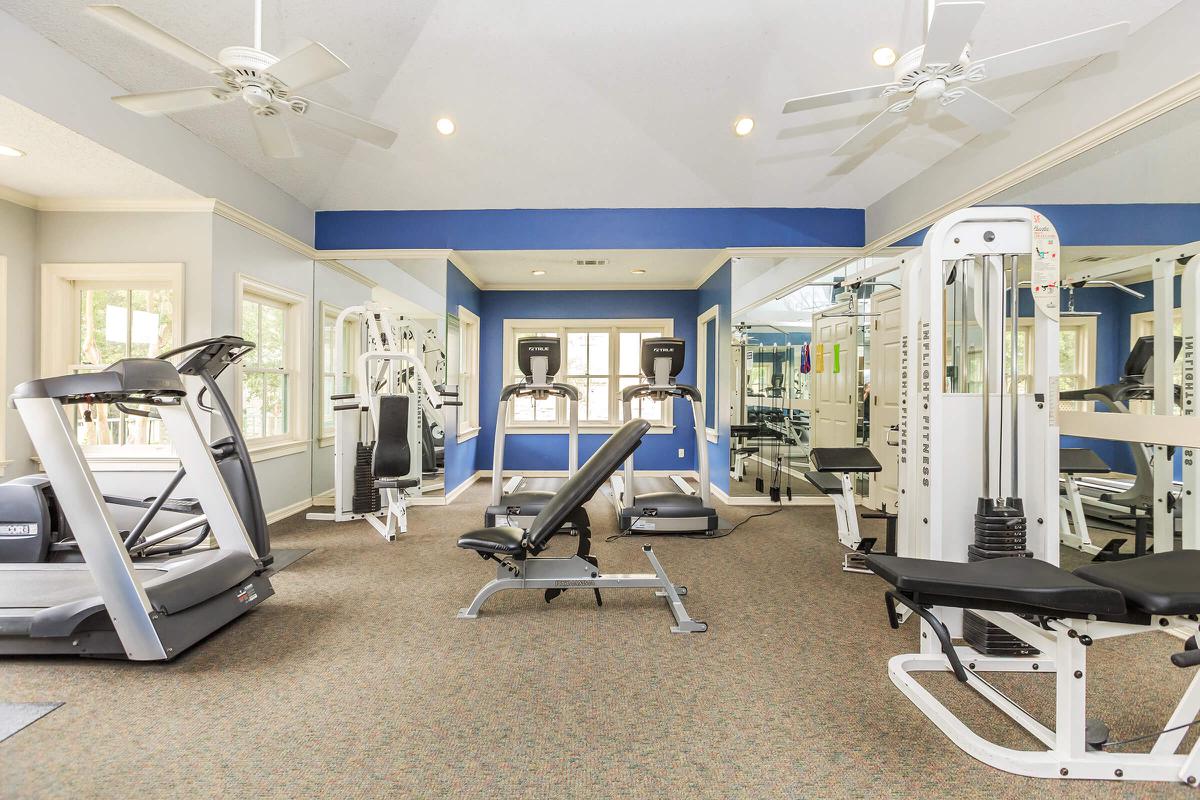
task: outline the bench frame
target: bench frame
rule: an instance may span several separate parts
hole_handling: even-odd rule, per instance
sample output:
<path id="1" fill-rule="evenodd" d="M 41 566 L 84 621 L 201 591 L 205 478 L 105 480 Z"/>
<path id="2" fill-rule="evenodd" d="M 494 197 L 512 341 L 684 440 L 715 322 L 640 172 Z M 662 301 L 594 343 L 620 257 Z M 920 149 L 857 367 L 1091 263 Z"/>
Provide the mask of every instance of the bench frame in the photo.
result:
<path id="1" fill-rule="evenodd" d="M 921 620 L 921 652 L 896 656 L 889 660 L 888 671 L 892 682 L 952 741 L 971 756 L 995 768 L 1019 775 L 1047 778 L 1180 782 L 1193 786 L 1200 784 L 1200 741 L 1184 754 L 1177 752 L 1189 729 L 1168 730 L 1194 721 L 1200 713 L 1200 672 L 1193 678 L 1149 753 L 1114 752 L 1089 750 L 1086 745 L 1086 642 L 1163 630 L 1174 623 L 1196 631 L 1198 622 L 1181 617 L 1152 616 L 1145 625 L 1077 619 L 1045 619 L 1049 631 L 1012 613 L 975 610 L 978 615 L 1040 649 L 1041 655 L 1030 657 L 1000 657 L 983 655 L 966 646 L 954 647 L 957 658 L 965 668 L 966 684 L 1045 745 L 1045 750 L 1021 750 L 1004 747 L 978 735 L 915 679 L 914 672 L 956 672 L 950 658 L 940 649 L 938 631 L 927 621 Z M 1054 672 L 1056 681 L 1056 715 L 1054 729 L 1045 726 L 982 677 L 987 672 Z"/>

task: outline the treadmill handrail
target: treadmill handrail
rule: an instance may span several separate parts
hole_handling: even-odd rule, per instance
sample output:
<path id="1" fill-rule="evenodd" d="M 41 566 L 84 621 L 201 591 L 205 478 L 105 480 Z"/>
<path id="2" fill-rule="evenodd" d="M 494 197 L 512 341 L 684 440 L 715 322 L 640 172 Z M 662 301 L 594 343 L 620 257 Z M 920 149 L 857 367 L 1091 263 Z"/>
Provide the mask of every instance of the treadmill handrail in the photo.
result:
<path id="1" fill-rule="evenodd" d="M 641 396 L 647 396 L 655 394 L 670 396 L 693 400 L 702 400 L 701 393 L 697 387 L 685 384 L 674 384 L 662 386 L 649 384 L 636 384 L 622 389 L 622 402 L 628 402 Z"/>
<path id="2" fill-rule="evenodd" d="M 527 382 L 503 386 L 498 403 L 493 450 L 492 493 L 492 506 L 501 505 L 503 493 L 503 464 L 508 407 L 512 398 L 521 394 L 517 389 L 529 389 L 532 385 Z M 539 390 L 557 389 L 567 402 L 568 412 L 568 480 L 576 474 L 578 467 L 578 442 L 579 430 L 578 417 L 579 395 L 578 388 L 572 385 L 555 382 L 545 385 L 544 389 L 539 384 Z"/>
<path id="3" fill-rule="evenodd" d="M 511 397 L 529 395 L 540 393 L 561 397 L 565 399 L 579 401 L 579 389 L 573 385 L 554 382 L 547 384 L 534 384 L 526 382 L 505 385 L 502 389 L 500 396 L 501 400 L 505 400 Z"/>

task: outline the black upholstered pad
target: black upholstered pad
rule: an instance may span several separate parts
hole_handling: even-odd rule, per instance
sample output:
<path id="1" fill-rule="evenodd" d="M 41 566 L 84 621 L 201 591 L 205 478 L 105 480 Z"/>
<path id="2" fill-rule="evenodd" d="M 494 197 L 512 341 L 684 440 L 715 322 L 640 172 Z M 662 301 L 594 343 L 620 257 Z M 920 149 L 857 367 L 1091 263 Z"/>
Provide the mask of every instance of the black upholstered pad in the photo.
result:
<path id="1" fill-rule="evenodd" d="M 813 486 L 826 495 L 839 495 L 843 493 L 843 487 L 841 479 L 832 473 L 812 471 L 806 471 L 804 476 Z"/>
<path id="2" fill-rule="evenodd" d="M 1123 594 L 1130 609 L 1165 615 L 1200 613 L 1200 551 L 1180 550 L 1155 554 L 1119 561 L 1091 563 L 1075 569 L 1074 574 L 1091 582 L 1116 589 Z"/>
<path id="3" fill-rule="evenodd" d="M 381 395 L 378 399 L 378 412 L 379 418 L 376 444 L 374 448 L 372 466 L 373 476 L 377 478 L 392 478 L 408 475 L 411 471 L 411 455 L 408 437 L 409 409 L 410 398 L 405 395 Z"/>
<path id="4" fill-rule="evenodd" d="M 1127 609 L 1122 592 L 1091 582 L 1041 560 L 1022 558 L 1003 558 L 966 563 L 876 555 L 868 555 L 865 560 L 869 568 L 905 594 L 922 595 L 939 605 L 1007 611 L 1036 611 L 1081 616 L 1092 614 L 1109 617 L 1123 615 Z"/>
<path id="5" fill-rule="evenodd" d="M 816 471 L 836 473 L 845 472 L 878 472 L 883 469 L 868 447 L 845 447 L 843 448 L 812 448 L 810 458 Z"/>
<path id="6" fill-rule="evenodd" d="M 420 485 L 420 479 L 413 478 L 407 479 L 392 478 L 390 479 L 379 479 L 374 481 L 374 487 L 378 489 L 399 489 L 416 487 Z"/>
<path id="7" fill-rule="evenodd" d="M 1100 474 L 1110 472 L 1110 467 L 1093 450 L 1086 448 L 1060 448 L 1059 462 L 1060 472 L 1064 474 Z"/>
<path id="8" fill-rule="evenodd" d="M 521 528 L 506 526 L 479 529 L 460 536 L 457 543 L 458 547 L 485 553 L 493 553 L 507 555 L 514 555 L 522 552 L 522 541 L 525 534 Z"/>

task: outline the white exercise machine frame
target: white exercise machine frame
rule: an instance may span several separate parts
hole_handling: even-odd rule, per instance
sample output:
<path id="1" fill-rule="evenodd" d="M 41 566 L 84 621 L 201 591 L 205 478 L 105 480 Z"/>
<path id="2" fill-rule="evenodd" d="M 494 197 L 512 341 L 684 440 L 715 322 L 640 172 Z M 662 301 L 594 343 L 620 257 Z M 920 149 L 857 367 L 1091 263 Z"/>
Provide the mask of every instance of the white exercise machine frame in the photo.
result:
<path id="1" fill-rule="evenodd" d="M 397 534 L 407 532 L 407 501 L 409 490 L 381 489 L 381 510 L 369 513 L 355 513 L 353 509 L 355 458 L 358 443 L 364 441 L 361 415 L 366 412 L 370 429 L 366 440 L 373 436 L 379 425 L 379 394 L 374 387 L 382 386 L 382 393 L 407 394 L 417 400 L 409 404 L 408 437 L 411 463 L 409 475 L 388 477 L 422 478 L 422 416 L 428 406 L 441 408 L 441 398 L 434 395 L 434 384 L 426 369 L 423 357 L 413 351 L 411 345 L 422 328 L 403 318 L 395 318 L 392 311 L 380 303 L 368 303 L 342 309 L 335 322 L 335 374 L 345 374 L 345 321 L 356 316 L 365 324 L 367 348 L 356 358 L 353 371 L 355 387 L 352 396 L 336 396 L 334 401 L 334 503 L 332 512 L 312 512 L 306 515 L 308 520 L 342 522 L 365 520 L 387 541 L 395 541 Z M 416 385 L 402 385 L 400 369 L 411 370 Z M 409 329 L 408 336 L 400 332 Z"/>

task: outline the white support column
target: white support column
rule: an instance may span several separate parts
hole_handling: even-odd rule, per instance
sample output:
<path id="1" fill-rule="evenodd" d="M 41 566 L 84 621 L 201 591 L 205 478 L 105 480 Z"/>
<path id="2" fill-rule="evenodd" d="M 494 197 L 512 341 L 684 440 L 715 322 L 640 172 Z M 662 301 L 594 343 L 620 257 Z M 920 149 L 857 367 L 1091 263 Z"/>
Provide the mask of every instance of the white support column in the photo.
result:
<path id="1" fill-rule="evenodd" d="M 1171 416 L 1175 414 L 1173 369 L 1174 341 L 1173 311 L 1174 307 L 1174 274 L 1176 263 L 1174 259 L 1161 259 L 1154 264 L 1154 333 L 1155 341 L 1153 365 L 1154 375 L 1154 414 L 1161 416 Z M 1168 497 L 1173 488 L 1174 472 L 1169 447 L 1158 444 L 1151 447 L 1154 454 L 1153 473 L 1154 499 L 1153 513 L 1154 551 L 1159 553 L 1171 551 L 1174 545 L 1174 514 L 1168 503 Z"/>
<path id="2" fill-rule="evenodd" d="M 1055 751 L 1061 760 L 1081 758 L 1085 752 L 1086 706 L 1086 662 L 1085 649 L 1078 638 L 1071 638 L 1064 630 L 1058 630 L 1055 638 L 1056 688 L 1057 695 L 1056 710 L 1056 742 Z"/>

